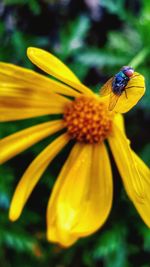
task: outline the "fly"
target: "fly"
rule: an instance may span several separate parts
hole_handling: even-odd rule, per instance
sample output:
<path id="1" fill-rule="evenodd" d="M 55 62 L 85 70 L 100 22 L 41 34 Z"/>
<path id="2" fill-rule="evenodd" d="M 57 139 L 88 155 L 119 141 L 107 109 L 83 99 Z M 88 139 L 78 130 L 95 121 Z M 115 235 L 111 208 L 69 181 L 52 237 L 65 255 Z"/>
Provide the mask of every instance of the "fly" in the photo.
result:
<path id="1" fill-rule="evenodd" d="M 126 99 L 127 97 L 128 99 L 126 89 L 128 89 L 135 86 L 127 87 L 128 83 L 132 77 L 135 77 L 139 75 L 132 75 L 134 74 L 134 70 L 132 67 L 128 66 L 123 66 L 119 72 L 113 77 L 108 80 L 102 88 L 100 92 L 101 95 L 104 96 L 110 94 L 109 107 L 107 108 L 111 111 L 113 110 L 120 96 L 125 92 Z"/>

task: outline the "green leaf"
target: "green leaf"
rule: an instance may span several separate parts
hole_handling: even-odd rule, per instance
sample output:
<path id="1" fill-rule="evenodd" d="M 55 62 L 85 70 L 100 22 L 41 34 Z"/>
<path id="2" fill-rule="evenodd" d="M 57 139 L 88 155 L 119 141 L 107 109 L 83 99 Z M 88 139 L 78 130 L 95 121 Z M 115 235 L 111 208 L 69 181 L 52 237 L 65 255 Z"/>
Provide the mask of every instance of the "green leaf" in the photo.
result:
<path id="1" fill-rule="evenodd" d="M 112 66 L 122 66 L 125 61 L 126 61 L 126 57 L 122 56 L 117 56 L 113 53 L 107 51 L 91 48 L 89 48 L 81 52 L 79 52 L 76 58 L 76 60 L 80 63 L 81 63 L 86 66 L 90 67 L 97 66 L 95 67 Z"/>
<path id="2" fill-rule="evenodd" d="M 33 14 L 37 15 L 41 13 L 41 10 L 39 2 L 36 0 L 5 0 L 3 1 L 5 5 L 28 5 L 30 9 L 33 13 Z"/>
<path id="3" fill-rule="evenodd" d="M 56 52 L 61 56 L 61 59 L 64 59 L 70 56 L 71 54 L 71 56 L 79 49 L 84 46 L 84 40 L 90 27 L 90 22 L 87 16 L 78 16 L 77 19 L 69 23 L 66 27 L 66 28 L 63 27 L 61 32 L 60 35 L 60 47 L 58 52 L 56 48 Z"/>
<path id="4" fill-rule="evenodd" d="M 106 0 L 101 0 L 100 3 L 100 4 L 108 10 L 109 13 L 110 11 L 110 13 L 118 15 L 121 19 L 125 19 L 127 16 L 127 12 L 125 6 L 125 1 L 123 0 L 110 0 L 104 1 Z"/>
<path id="5" fill-rule="evenodd" d="M 93 255 L 95 259 L 103 258 L 105 263 L 107 267 L 117 267 L 128 266 L 126 265 L 127 255 L 127 250 L 125 240 L 126 233 L 126 229 L 121 225 L 118 224 L 110 230 L 106 231 L 102 234 L 98 244 L 97 245 Z"/>

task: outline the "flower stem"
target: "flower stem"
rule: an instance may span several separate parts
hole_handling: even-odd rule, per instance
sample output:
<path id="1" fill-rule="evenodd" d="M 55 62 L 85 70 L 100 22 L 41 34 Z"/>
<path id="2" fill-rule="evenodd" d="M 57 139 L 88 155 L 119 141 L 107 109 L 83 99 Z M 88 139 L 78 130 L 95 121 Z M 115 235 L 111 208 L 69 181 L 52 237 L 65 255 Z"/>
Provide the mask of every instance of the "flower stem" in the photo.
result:
<path id="1" fill-rule="evenodd" d="M 137 68 L 145 59 L 150 52 L 150 50 L 147 48 L 145 48 L 139 52 L 131 61 L 128 65 L 134 68 Z"/>

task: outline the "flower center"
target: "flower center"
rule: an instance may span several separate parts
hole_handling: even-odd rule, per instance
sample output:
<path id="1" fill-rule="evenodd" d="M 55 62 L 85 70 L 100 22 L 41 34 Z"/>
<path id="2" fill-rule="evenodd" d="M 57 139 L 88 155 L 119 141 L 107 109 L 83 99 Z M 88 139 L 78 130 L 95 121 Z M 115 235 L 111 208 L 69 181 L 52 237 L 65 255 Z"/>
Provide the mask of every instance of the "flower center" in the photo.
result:
<path id="1" fill-rule="evenodd" d="M 72 137 L 70 138 L 75 139 L 80 142 L 91 143 L 91 144 L 95 143 L 99 143 L 106 139 L 107 137 L 110 133 L 112 129 L 112 115 L 111 113 L 103 102 L 99 102 L 96 98 L 91 98 L 83 97 L 84 96 L 77 98 L 70 104 L 70 103 L 66 106 L 64 114 L 64 120 L 67 128 L 68 134 Z"/>

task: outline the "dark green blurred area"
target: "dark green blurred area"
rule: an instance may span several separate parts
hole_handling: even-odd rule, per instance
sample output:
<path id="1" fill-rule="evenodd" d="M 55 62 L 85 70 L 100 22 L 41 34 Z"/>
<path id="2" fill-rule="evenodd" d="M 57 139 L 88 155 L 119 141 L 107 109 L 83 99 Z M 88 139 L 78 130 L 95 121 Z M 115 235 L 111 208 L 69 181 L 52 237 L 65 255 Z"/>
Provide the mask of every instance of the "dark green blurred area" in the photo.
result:
<path id="1" fill-rule="evenodd" d="M 26 57 L 26 47 L 31 46 L 40 47 L 55 54 L 69 66 L 85 84 L 97 92 L 100 87 L 108 78 L 116 73 L 123 65 L 127 65 L 130 61 L 143 51 L 148 51 L 146 57 L 142 59 L 139 55 L 140 64 L 136 70 L 145 76 L 147 90 L 145 95 L 135 108 L 125 115 L 127 134 L 131 141 L 132 147 L 150 167 L 150 36 L 150 2 L 146 0 L 140 1 L 133 0 L 129 1 L 121 0 L 85 0 L 81 1 L 73 0 L 6 0 L 0 1 L 0 60 L 31 68 L 35 68 Z M 105 225 L 95 234 L 79 241 L 72 247 L 66 250 L 47 242 L 45 237 L 46 227 L 45 217 L 46 207 L 51 189 L 62 165 L 68 154 L 68 150 L 63 151 L 52 163 L 31 196 L 20 219 L 16 223 L 11 223 L 8 218 L 8 210 L 15 186 L 26 168 L 35 157 L 52 139 L 48 138 L 29 149 L 0 167 L 0 267 L 29 267 L 33 266 L 42 267 L 141 267 L 150 267 L 150 231 L 144 224 L 124 191 L 116 166 L 112 160 L 114 179 L 114 198 L 112 210 Z M 0 127 L 0 138 L 47 119 L 42 118 L 17 122 L 2 123 Z"/>

